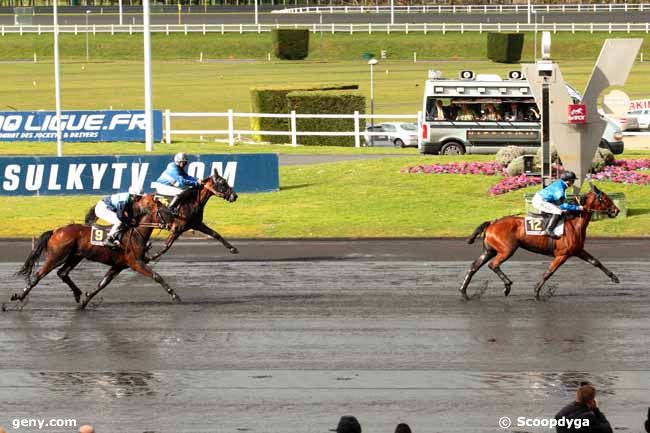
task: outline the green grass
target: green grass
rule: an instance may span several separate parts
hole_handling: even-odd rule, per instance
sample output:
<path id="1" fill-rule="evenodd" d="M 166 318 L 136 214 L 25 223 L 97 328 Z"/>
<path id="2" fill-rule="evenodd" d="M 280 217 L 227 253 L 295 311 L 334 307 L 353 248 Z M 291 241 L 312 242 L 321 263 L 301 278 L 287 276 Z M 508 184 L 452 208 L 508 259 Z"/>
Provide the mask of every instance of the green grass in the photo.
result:
<path id="1" fill-rule="evenodd" d="M 307 237 L 405 237 L 468 236 L 477 225 L 484 221 L 510 214 L 517 214 L 524 210 L 523 192 L 533 192 L 532 188 L 494 197 L 488 195 L 486 190 L 500 179 L 495 176 L 402 174 L 398 171 L 407 165 L 448 161 L 447 157 L 392 158 L 280 168 L 281 188 L 280 192 L 257 194 L 242 194 L 234 205 L 213 197 L 206 208 L 205 221 L 227 237 Z M 99 199 L 92 196 L 70 197 L 0 197 L 0 206 L 3 210 L 4 223 L 0 228 L 0 237 L 30 237 L 52 228 L 74 221 L 82 221 L 85 211 Z M 650 188 L 600 183 L 600 187 L 607 192 L 626 192 L 629 209 L 629 218 L 593 222 L 590 226 L 590 236 L 650 236 Z M 491 160 L 490 156 L 469 156 L 466 160 Z"/>
<path id="2" fill-rule="evenodd" d="M 462 34 L 458 32 L 409 33 L 375 33 L 371 34 L 360 32 L 352 34 L 310 33 L 310 54 L 308 59 L 312 61 L 352 60 L 359 59 L 362 53 L 369 52 L 379 56 L 381 49 L 386 50 L 390 59 L 401 60 L 412 59 L 413 51 L 417 52 L 419 58 L 445 61 L 452 60 L 482 60 L 486 58 L 486 33 L 470 32 Z M 266 59 L 271 49 L 271 32 L 259 34 L 208 33 L 204 35 L 195 33 L 166 35 L 158 33 L 152 34 L 152 55 L 154 60 L 198 60 L 201 51 L 207 59 Z M 596 59 L 605 38 L 639 37 L 648 40 L 650 36 L 644 33 L 575 33 L 561 32 L 553 35 L 553 55 L 556 60 L 579 60 Z M 142 35 L 96 33 L 89 36 L 90 52 L 95 60 L 142 60 Z M 26 34 L 22 36 L 13 34 L 0 37 L 0 57 L 4 60 L 31 60 L 35 52 L 39 58 L 49 59 L 53 58 L 52 36 L 48 34 Z M 66 34 L 60 36 L 60 54 L 64 60 L 85 60 L 85 34 Z M 532 60 L 534 54 L 533 33 L 526 33 L 523 58 Z M 649 50 L 648 45 L 644 44 L 643 50 Z"/>

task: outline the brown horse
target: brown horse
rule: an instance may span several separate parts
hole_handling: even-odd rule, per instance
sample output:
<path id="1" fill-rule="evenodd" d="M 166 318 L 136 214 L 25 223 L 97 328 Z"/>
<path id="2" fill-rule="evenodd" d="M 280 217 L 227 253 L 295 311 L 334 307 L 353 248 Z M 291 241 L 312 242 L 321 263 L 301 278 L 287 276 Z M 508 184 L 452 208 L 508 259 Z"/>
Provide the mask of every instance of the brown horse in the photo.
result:
<path id="1" fill-rule="evenodd" d="M 613 282 L 619 283 L 618 277 L 584 249 L 587 227 L 590 221 L 592 213 L 606 213 L 610 219 L 618 215 L 619 210 L 608 196 L 590 183 L 590 192 L 580 197 L 580 203 L 585 209 L 578 214 L 564 220 L 564 234 L 559 240 L 553 240 L 547 236 L 533 235 L 526 235 L 523 217 L 508 216 L 492 221 L 484 222 L 476 229 L 468 240 L 471 245 L 479 235 L 484 234 L 483 247 L 483 252 L 471 265 L 460 288 L 463 298 L 468 300 L 467 289 L 474 274 L 486 263 L 491 260 L 488 266 L 498 275 L 505 285 L 504 294 L 508 296 L 511 289 L 512 281 L 500 270 L 500 265 L 511 257 L 520 246 L 529 251 L 554 257 L 548 269 L 535 287 L 534 291 L 536 299 L 540 300 L 540 291 L 545 283 L 568 258 L 575 256 L 602 270 Z"/>
<path id="2" fill-rule="evenodd" d="M 147 244 L 153 230 L 159 223 L 158 206 L 151 196 L 145 196 L 134 204 L 134 217 L 136 224 L 125 231 L 121 242 L 122 246 L 118 251 L 105 246 L 95 246 L 90 243 L 91 227 L 87 225 L 71 224 L 42 234 L 18 274 L 26 277 L 27 285 L 20 294 L 14 292 L 10 301 L 23 301 L 35 285 L 54 269 L 60 267 L 57 274 L 71 289 L 78 304 L 81 299 L 82 292 L 69 277 L 69 273 L 84 259 L 102 263 L 111 267 L 93 292 L 85 292 L 85 298 L 79 307 L 84 310 L 90 300 L 109 284 L 113 278 L 126 268 L 130 268 L 154 280 L 164 288 L 174 301 L 180 302 L 180 298 L 164 280 L 145 263 L 145 255 Z M 34 265 L 44 253 L 48 256 L 37 272 L 32 276 Z"/>
<path id="3" fill-rule="evenodd" d="M 169 249 L 182 233 L 191 229 L 201 232 L 221 242 L 233 254 L 237 254 L 239 251 L 218 233 L 203 223 L 203 216 L 204 208 L 208 201 L 213 196 L 220 197 L 229 202 L 235 202 L 238 196 L 223 177 L 222 178 L 215 169 L 213 174 L 202 181 L 202 186 L 197 188 L 191 188 L 181 193 L 177 216 L 166 215 L 165 218 L 169 223 L 170 233 L 165 242 L 165 248 L 153 255 L 152 260 L 156 260 Z"/>

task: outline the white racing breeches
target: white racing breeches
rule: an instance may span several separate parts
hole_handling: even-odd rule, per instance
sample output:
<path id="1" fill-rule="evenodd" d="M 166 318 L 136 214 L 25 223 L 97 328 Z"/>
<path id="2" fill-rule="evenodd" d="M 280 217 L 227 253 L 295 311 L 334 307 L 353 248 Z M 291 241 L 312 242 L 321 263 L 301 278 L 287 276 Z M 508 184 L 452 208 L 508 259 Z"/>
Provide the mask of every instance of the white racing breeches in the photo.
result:
<path id="1" fill-rule="evenodd" d="M 550 214 L 555 214 L 560 215 L 564 212 L 557 206 L 544 200 L 539 193 L 536 193 L 532 200 L 532 206 L 542 212 Z"/>
<path id="2" fill-rule="evenodd" d="M 163 184 L 157 182 L 153 182 L 151 185 L 156 191 L 159 194 L 169 196 L 175 196 L 179 194 L 185 190 L 182 189 L 174 186 Z"/>
<path id="3" fill-rule="evenodd" d="M 96 216 L 112 224 L 113 225 L 109 232 L 109 236 L 113 236 L 117 232 L 121 222 L 116 213 L 108 208 L 106 204 L 102 201 L 99 201 L 95 207 L 95 212 Z"/>

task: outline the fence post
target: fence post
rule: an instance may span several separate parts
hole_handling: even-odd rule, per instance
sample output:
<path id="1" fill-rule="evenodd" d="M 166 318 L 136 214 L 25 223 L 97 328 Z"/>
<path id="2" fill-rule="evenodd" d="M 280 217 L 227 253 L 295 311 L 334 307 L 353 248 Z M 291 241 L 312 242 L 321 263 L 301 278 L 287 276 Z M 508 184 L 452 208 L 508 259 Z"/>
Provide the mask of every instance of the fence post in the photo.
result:
<path id="1" fill-rule="evenodd" d="M 111 35 L 114 35 L 114 24 L 111 24 Z"/>
<path id="2" fill-rule="evenodd" d="M 590 33 L 593 34 L 593 23 L 590 23 Z"/>
<path id="3" fill-rule="evenodd" d="M 166 108 L 165 113 L 165 140 L 166 144 L 171 144 L 171 121 L 170 110 Z"/>
<path id="4" fill-rule="evenodd" d="M 442 34 L 445 35 L 446 33 L 446 26 L 444 22 L 442 24 Z"/>
<path id="5" fill-rule="evenodd" d="M 96 24 L 93 24 L 93 36 L 97 35 L 96 34 Z"/>
<path id="6" fill-rule="evenodd" d="M 233 110 L 229 108 L 228 113 L 228 134 L 229 146 L 234 146 L 234 121 Z"/>
<path id="7" fill-rule="evenodd" d="M 203 35 L 206 35 L 206 24 L 203 24 L 203 28 L 202 29 Z"/>
<path id="8" fill-rule="evenodd" d="M 76 36 L 78 33 L 78 26 L 79 25 L 75 24 L 74 29 L 74 35 Z M 87 32 L 87 29 L 86 30 Z"/>
<path id="9" fill-rule="evenodd" d="M 360 132 L 359 111 L 354 111 L 354 134 L 355 132 L 354 138 L 355 144 L 355 148 L 359 148 L 360 146 Z"/>
<path id="10" fill-rule="evenodd" d="M 296 111 L 292 109 L 291 114 L 290 124 L 291 126 L 291 138 L 292 142 L 290 143 L 294 146 L 297 146 L 296 121 Z"/>
<path id="11" fill-rule="evenodd" d="M 482 22 L 479 22 L 479 33 L 482 34 Z"/>
<path id="12" fill-rule="evenodd" d="M 368 27 L 368 33 L 371 34 L 372 34 L 372 23 L 369 22 Z"/>

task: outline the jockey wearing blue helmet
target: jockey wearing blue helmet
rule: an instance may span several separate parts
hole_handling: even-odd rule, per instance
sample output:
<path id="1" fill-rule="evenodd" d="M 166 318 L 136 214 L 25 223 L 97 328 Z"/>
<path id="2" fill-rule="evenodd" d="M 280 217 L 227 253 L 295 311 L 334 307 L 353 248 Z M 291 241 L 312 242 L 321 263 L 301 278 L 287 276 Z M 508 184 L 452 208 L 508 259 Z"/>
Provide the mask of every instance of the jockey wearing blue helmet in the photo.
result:
<path id="1" fill-rule="evenodd" d="M 554 234 L 554 230 L 560 219 L 561 214 L 565 212 L 576 212 L 584 210 L 582 206 L 565 202 L 565 195 L 568 188 L 573 186 L 577 176 L 571 171 L 564 171 L 560 177 L 560 179 L 554 182 L 535 194 L 532 201 L 532 205 L 542 213 L 551 214 L 551 217 L 544 231 L 545 235 L 549 236 L 553 238 L 558 238 Z"/>
<path id="2" fill-rule="evenodd" d="M 174 197 L 168 207 L 173 214 L 176 214 L 176 209 L 179 199 L 179 194 L 189 188 L 201 185 L 201 180 L 187 174 L 185 168 L 188 162 L 187 155 L 181 151 L 174 156 L 174 160 L 168 164 L 165 170 L 160 176 L 152 185 L 156 190 L 160 194 Z"/>
<path id="3" fill-rule="evenodd" d="M 133 203 L 139 200 L 144 194 L 142 188 L 134 185 L 130 187 L 128 192 L 124 193 L 118 193 L 104 197 L 95 205 L 95 214 L 102 219 L 113 224 L 105 241 L 105 245 L 114 247 L 119 246 L 119 239 L 122 233 L 126 228 L 129 220 L 133 215 Z"/>

